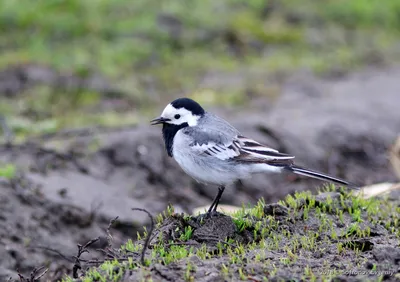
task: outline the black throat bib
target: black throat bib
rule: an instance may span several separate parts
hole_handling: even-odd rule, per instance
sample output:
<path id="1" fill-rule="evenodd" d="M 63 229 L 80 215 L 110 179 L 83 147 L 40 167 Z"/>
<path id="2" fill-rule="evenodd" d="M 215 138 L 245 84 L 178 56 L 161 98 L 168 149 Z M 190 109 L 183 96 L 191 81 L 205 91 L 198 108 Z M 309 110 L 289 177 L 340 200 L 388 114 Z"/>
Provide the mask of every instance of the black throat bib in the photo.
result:
<path id="1" fill-rule="evenodd" d="M 188 123 L 183 123 L 179 125 L 164 123 L 163 126 L 162 130 L 163 138 L 165 143 L 165 147 L 169 156 L 172 157 L 173 157 L 173 151 L 172 153 L 173 147 L 173 141 L 176 134 L 179 130 L 188 126 Z"/>

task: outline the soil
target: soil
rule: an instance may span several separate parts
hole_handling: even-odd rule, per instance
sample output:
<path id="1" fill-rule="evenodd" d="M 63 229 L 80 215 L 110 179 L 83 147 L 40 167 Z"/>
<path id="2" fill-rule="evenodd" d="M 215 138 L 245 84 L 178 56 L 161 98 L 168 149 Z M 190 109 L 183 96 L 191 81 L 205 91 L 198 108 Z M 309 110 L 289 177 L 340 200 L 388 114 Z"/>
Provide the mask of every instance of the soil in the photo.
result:
<path id="1" fill-rule="evenodd" d="M 306 202 L 301 199 L 297 201 L 298 208 L 291 208 L 276 204 L 266 205 L 261 218 L 245 216 L 250 222 L 243 230 L 239 230 L 232 217 L 221 214 L 215 214 L 211 217 L 203 217 L 200 224 L 198 218 L 186 218 L 182 215 L 173 215 L 165 220 L 152 238 L 157 238 L 159 233 L 163 233 L 165 242 L 177 242 L 181 232 L 189 225 L 194 229 L 191 240 L 186 243 L 193 252 L 205 244 L 208 252 L 214 254 L 208 259 L 201 259 L 197 256 L 192 256 L 167 265 L 156 263 L 147 268 L 138 268 L 125 272 L 123 281 L 139 281 L 143 278 L 161 281 L 233 281 L 241 280 L 252 281 L 263 281 L 267 278 L 272 281 L 290 281 L 309 280 L 313 277 L 320 279 L 331 279 L 335 281 L 356 281 L 377 280 L 379 275 L 386 281 L 398 281 L 395 275 L 400 273 L 400 237 L 384 227 L 384 221 L 369 221 L 366 211 L 362 213 L 361 230 L 370 230 L 369 235 L 357 235 L 348 231 L 351 224 L 354 220 L 346 210 L 351 205 L 343 207 L 339 203 L 340 193 L 334 192 L 326 192 L 315 197 L 317 207 L 323 207 L 328 197 L 333 200 L 333 206 L 345 210 L 342 221 L 335 214 L 334 207 L 331 212 L 321 213 L 331 220 L 331 228 L 321 228 L 321 218 L 316 209 L 311 209 L 306 218 L 304 217 Z M 218 242 L 225 242 L 230 239 L 237 244 L 255 244 L 253 247 L 246 248 L 243 254 L 236 252 L 232 255 L 227 249 L 232 246 L 225 245 L 225 248 L 218 248 Z M 315 246 L 300 243 L 300 247 L 292 253 L 287 251 L 295 246 L 296 238 L 302 238 L 300 242 L 306 237 L 315 237 Z M 264 242 L 264 248 L 257 245 L 262 240 L 254 227 L 258 222 L 262 228 L 271 229 Z M 397 195 L 392 195 L 393 206 L 398 207 L 400 203 Z M 194 270 L 190 271 L 190 280 L 186 275 L 189 263 L 195 265 Z M 239 263 L 233 261 L 233 257 L 241 259 Z M 222 265 L 229 270 L 224 273 Z M 399 218 L 398 214 L 390 218 Z M 151 252 L 147 251 L 147 256 L 151 256 Z M 271 227 L 275 221 L 276 226 Z M 332 235 L 337 234 L 337 238 Z"/>
<path id="2" fill-rule="evenodd" d="M 111 219 L 119 217 L 112 229 L 113 245 L 119 246 L 151 223 L 145 213 L 134 211 L 130 208 L 143 208 L 155 215 L 165 210 L 168 204 L 174 205 L 175 211 L 190 213 L 196 207 L 209 204 L 216 193 L 215 187 L 200 185 L 185 175 L 177 165 L 164 151 L 159 128 L 143 125 L 136 127 L 110 130 L 102 129 L 67 136 L 62 133 L 50 138 L 39 138 L 25 144 L 5 144 L 0 146 L 0 162 L 15 164 L 19 171 L 14 179 L 0 179 L 0 281 L 19 280 L 18 272 L 27 278 L 35 267 L 45 266 L 50 269 L 43 279 L 54 281 L 72 272 L 73 256 L 77 255 L 78 245 L 100 236 L 100 240 L 91 246 L 90 256 L 101 258 L 105 255 L 95 250 L 107 246 L 107 227 Z M 317 169 L 362 184 L 397 180 L 387 160 L 387 152 L 400 130 L 399 86 L 400 67 L 383 70 L 371 70 L 341 78 L 316 78 L 308 74 L 295 75 L 285 83 L 279 98 L 255 100 L 251 105 L 251 111 L 245 109 L 239 114 L 219 109 L 211 109 L 229 119 L 242 133 L 285 152 L 296 155 L 297 164 Z M 273 262 L 278 269 L 277 277 L 300 279 L 306 265 L 311 265 L 316 272 L 323 261 L 328 261 L 339 270 L 366 270 L 379 263 L 380 270 L 399 270 L 399 241 L 385 229 L 372 225 L 370 229 L 379 228 L 376 232 L 360 244 L 370 246 L 357 257 L 354 250 L 338 257 L 332 250 L 338 245 L 320 245 L 326 251 L 319 253 L 308 252 L 300 257 L 294 265 L 285 265 L 281 250 L 272 251 L 254 250 L 247 252 L 245 268 L 248 273 L 253 269 L 250 280 L 259 281 L 269 271 L 266 261 Z M 267 203 L 273 203 L 294 191 L 313 190 L 321 182 L 287 175 L 257 175 L 226 189 L 221 202 L 230 204 L 255 203 L 263 197 Z M 193 240 L 215 246 L 215 240 L 208 241 L 202 237 L 212 234 L 219 238 L 234 237 L 247 243 L 255 239 L 237 232 L 229 216 L 217 216 L 206 220 L 205 224 L 195 230 Z M 223 256 L 199 262 L 194 257 L 190 258 L 197 266 L 196 281 L 221 281 L 219 265 L 228 258 Z M 182 279 L 183 261 L 166 266 L 153 265 L 150 272 L 155 281 L 162 280 L 178 281 Z M 294 221 L 283 211 L 281 216 L 287 229 L 294 234 L 301 233 L 306 228 L 315 228 L 312 213 L 307 221 Z M 265 252 L 265 262 L 253 263 L 256 252 Z M 363 279 L 361 275 L 341 277 L 342 281 Z M 128 279 L 135 282 L 140 275 L 140 271 Z M 236 271 L 233 280 L 241 279 Z M 394 276 L 383 277 L 392 280 Z"/>

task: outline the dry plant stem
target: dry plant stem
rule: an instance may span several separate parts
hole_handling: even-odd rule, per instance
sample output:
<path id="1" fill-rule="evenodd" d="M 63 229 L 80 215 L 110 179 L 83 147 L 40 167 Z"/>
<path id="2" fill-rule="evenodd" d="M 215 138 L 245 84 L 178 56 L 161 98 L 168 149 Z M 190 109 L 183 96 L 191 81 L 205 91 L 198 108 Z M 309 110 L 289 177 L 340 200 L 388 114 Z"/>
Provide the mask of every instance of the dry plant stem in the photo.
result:
<path id="1" fill-rule="evenodd" d="M 29 278 L 25 278 L 22 274 L 18 273 L 18 275 L 20 279 L 21 282 L 35 282 L 40 280 L 48 271 L 48 269 L 42 270 L 46 267 L 43 266 L 42 267 L 36 268 L 33 269 L 31 273 Z M 43 271 L 39 274 L 37 274 L 41 271 Z"/>
<path id="2" fill-rule="evenodd" d="M 132 210 L 136 211 L 134 210 L 145 212 L 149 217 L 151 221 L 151 224 L 150 229 L 147 235 L 146 239 L 144 243 L 143 249 L 141 255 L 141 263 L 144 267 L 145 265 L 145 252 L 149 245 L 150 240 L 152 233 L 154 229 L 154 219 L 152 215 L 147 210 L 138 208 L 132 208 Z"/>
<path id="3" fill-rule="evenodd" d="M 94 239 L 93 239 L 88 242 L 84 245 L 83 246 L 79 244 L 77 245 L 78 247 L 78 253 L 76 257 L 74 257 L 75 259 L 75 261 L 72 272 L 73 272 L 73 278 L 78 278 L 78 270 L 82 269 L 80 256 L 84 253 L 89 252 L 88 249 L 88 247 L 98 241 L 100 239 L 99 237 Z"/>

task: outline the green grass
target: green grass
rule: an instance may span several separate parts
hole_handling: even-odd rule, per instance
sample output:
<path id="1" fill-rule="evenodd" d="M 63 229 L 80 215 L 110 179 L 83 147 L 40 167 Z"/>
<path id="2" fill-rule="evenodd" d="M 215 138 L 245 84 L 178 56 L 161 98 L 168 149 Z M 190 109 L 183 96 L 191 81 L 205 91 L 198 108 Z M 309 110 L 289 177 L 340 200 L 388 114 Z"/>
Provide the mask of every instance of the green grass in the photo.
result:
<path id="1" fill-rule="evenodd" d="M 0 165 L 0 177 L 2 177 L 6 179 L 13 179 L 16 174 L 16 169 L 15 165 L 11 164 L 6 164 L 4 165 Z"/>
<path id="2" fill-rule="evenodd" d="M 154 0 L 118 0 L 114 1 L 102 0 L 83 1 L 73 0 L 54 0 L 20 1 L 6 0 L 0 2 L 0 45 L 2 52 L 0 59 L 0 69 L 6 69 L 12 66 L 30 64 L 49 66 L 55 70 L 84 78 L 96 73 L 108 79 L 113 87 L 120 93 L 119 98 L 129 106 L 122 110 L 114 108 L 98 110 L 102 102 L 110 100 L 101 93 L 85 89 L 67 90 L 52 86 L 38 86 L 25 90 L 17 101 L 2 98 L 0 112 L 10 117 L 13 128 L 23 136 L 58 130 L 63 128 L 99 124 L 110 126 L 130 120 L 134 123 L 154 115 L 156 106 L 157 110 L 179 93 L 193 97 L 206 104 L 238 105 L 245 103 L 248 91 L 258 96 L 271 95 L 272 90 L 264 86 L 266 77 L 278 73 L 289 73 L 298 69 L 309 69 L 320 74 L 335 70 L 347 71 L 371 64 L 371 60 L 391 61 L 396 58 L 393 47 L 399 41 L 400 19 L 400 5 L 398 0 L 387 0 L 383 6 L 379 0 L 323 0 L 319 1 L 305 0 L 298 1 L 288 0 L 270 2 L 262 0 L 223 0 L 216 2 L 211 0 L 197 1 L 172 0 L 165 2 Z M 206 86 L 200 84 L 206 75 L 216 77 L 216 83 Z M 230 81 L 239 74 L 245 82 L 232 85 Z M 37 114 L 25 114 L 30 109 Z M 126 111 L 130 113 L 125 119 Z"/>
<path id="3" fill-rule="evenodd" d="M 129 240 L 120 250 L 120 255 L 128 254 L 128 259 L 122 261 L 110 260 L 97 267 L 92 268 L 83 276 L 83 281 L 120 281 L 125 271 L 129 270 L 135 273 L 147 273 L 149 277 L 153 265 L 163 265 L 167 266 L 173 264 L 172 269 L 183 269 L 180 273 L 185 281 L 195 281 L 197 266 L 190 258 L 195 256 L 204 263 L 215 258 L 224 259 L 218 263 L 220 271 L 224 278 L 230 280 L 235 277 L 245 280 L 255 270 L 246 266 L 250 259 L 253 265 L 264 266 L 269 278 L 274 277 L 278 270 L 287 267 L 297 267 L 306 259 L 315 260 L 314 254 L 327 252 L 327 247 L 330 252 L 342 257 L 344 266 L 353 267 L 361 267 L 365 262 L 361 251 L 369 246 L 357 240 L 371 238 L 371 230 L 365 223 L 385 226 L 390 237 L 398 236 L 399 223 L 396 203 L 377 198 L 365 199 L 342 191 L 339 197 L 321 202 L 309 192 L 298 192 L 293 195 L 289 195 L 280 204 L 287 208 L 288 216 L 278 217 L 265 214 L 265 203 L 261 199 L 255 207 L 241 210 L 232 215 L 233 220 L 238 234 L 245 232 L 252 235 L 253 240 L 248 243 L 238 242 L 229 237 L 219 242 L 213 247 L 205 243 L 195 247 L 185 243 L 192 238 L 193 230 L 189 225 L 192 219 L 188 216 L 175 215 L 171 206 L 162 215 L 158 216 L 156 229 L 160 228 L 165 231 L 158 233 L 147 254 L 145 266 L 140 265 L 139 261 L 133 258 L 142 252 L 144 238 L 148 235 L 146 230 L 135 242 Z M 302 276 L 304 280 L 316 281 L 320 279 L 327 281 L 343 272 L 343 269 L 331 269 L 331 261 L 321 259 L 321 264 L 317 266 L 305 265 Z M 345 224 L 341 227 L 337 225 L 339 221 L 339 209 L 344 215 Z M 174 222 L 173 235 L 162 229 Z M 304 218 L 301 214 L 308 208 L 309 218 Z M 290 231 L 286 228 L 288 223 L 297 229 Z M 166 241 L 165 236 L 173 236 L 176 240 Z M 267 252 L 272 252 L 273 258 L 266 258 Z M 326 191 L 332 191 L 333 187 L 327 187 Z M 65 282 L 73 281 L 66 276 Z M 356 218 L 353 214 L 360 214 Z M 351 263 L 344 260 L 351 259 Z"/>

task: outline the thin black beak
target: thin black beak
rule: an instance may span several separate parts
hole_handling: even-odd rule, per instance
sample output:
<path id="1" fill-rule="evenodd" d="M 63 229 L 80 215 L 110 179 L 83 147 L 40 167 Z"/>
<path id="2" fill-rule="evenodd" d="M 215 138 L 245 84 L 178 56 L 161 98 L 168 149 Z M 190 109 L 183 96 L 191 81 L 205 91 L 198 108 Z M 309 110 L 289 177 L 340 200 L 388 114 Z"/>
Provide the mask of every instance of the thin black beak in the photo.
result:
<path id="1" fill-rule="evenodd" d="M 170 121 L 170 119 L 161 117 L 154 119 L 150 121 L 152 126 L 153 125 L 154 125 L 166 123 L 168 121 Z"/>

